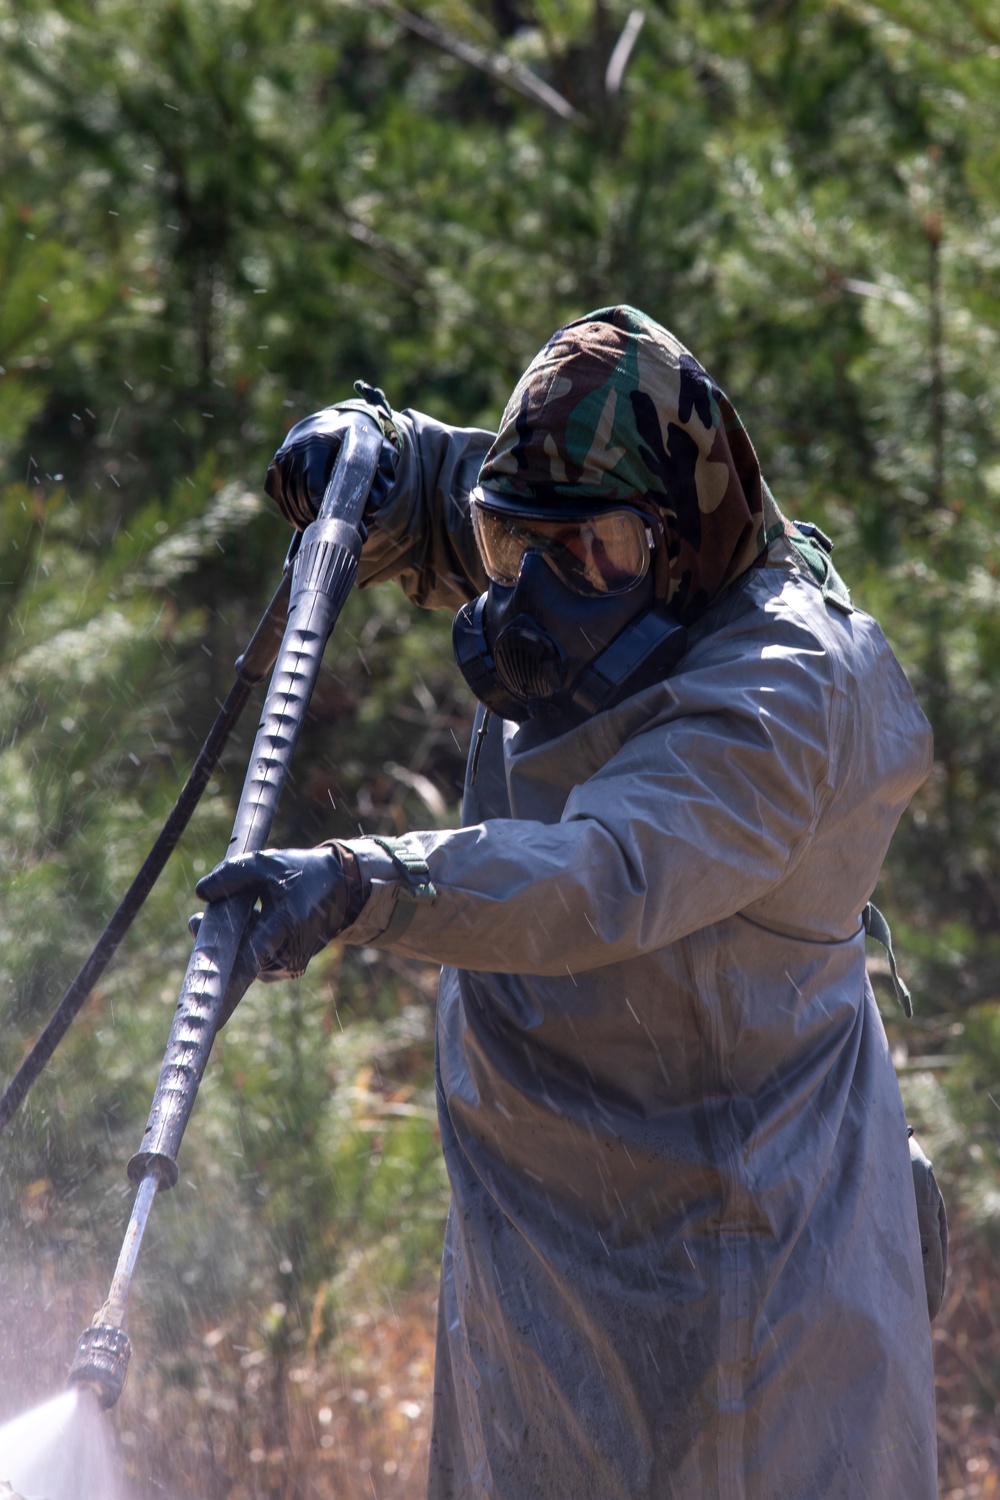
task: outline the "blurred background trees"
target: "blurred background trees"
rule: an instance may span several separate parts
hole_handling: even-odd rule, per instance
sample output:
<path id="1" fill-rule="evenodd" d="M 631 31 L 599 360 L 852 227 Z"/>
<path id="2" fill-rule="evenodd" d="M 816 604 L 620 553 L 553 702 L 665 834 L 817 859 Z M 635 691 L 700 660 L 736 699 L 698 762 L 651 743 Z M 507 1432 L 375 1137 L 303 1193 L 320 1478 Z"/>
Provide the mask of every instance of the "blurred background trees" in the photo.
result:
<path id="1" fill-rule="evenodd" d="M 782 508 L 829 530 L 856 600 L 880 618 L 934 723 L 934 772 L 904 821 L 878 891 L 918 1006 L 913 1026 L 888 1021 L 910 1112 L 938 1152 L 960 1229 L 959 1278 L 940 1344 L 946 1483 L 996 1495 L 997 1307 L 977 1283 L 1000 1221 L 1000 840 L 997 347 L 1000 340 L 1000 12 L 993 0 L 482 0 L 303 0 L 0 0 L 0 1062 L 7 1079 L 115 906 L 181 784 L 279 572 L 288 536 L 260 491 L 268 457 L 293 421 L 370 378 L 390 399 L 456 422 L 494 425 L 519 371 L 558 324 L 592 307 L 631 300 L 675 331 L 733 396 Z M 419 1458 L 383 1456 L 393 1422 L 422 1433 L 412 1392 L 391 1408 L 344 1376 L 344 1412 L 312 1386 L 324 1358 L 375 1358 L 368 1330 L 393 1318 L 411 1369 L 427 1355 L 397 1302 L 431 1289 L 446 1193 L 435 1137 L 431 1045 L 433 973 L 335 944 L 305 982 L 251 995 L 220 1040 L 184 1150 L 182 1183 L 156 1213 L 134 1293 L 139 1388 L 156 1421 L 122 1415 L 121 1439 L 137 1495 L 184 1474 L 200 1496 L 328 1493 L 274 1454 L 379 1449 L 378 1494 L 418 1493 Z M 129 1208 L 122 1165 L 138 1141 L 186 959 L 193 882 L 223 851 L 253 729 L 252 713 L 118 961 L 0 1146 L 6 1304 L 5 1409 L 47 1394 L 104 1291 Z M 277 836 L 288 841 L 455 821 L 472 708 L 450 659 L 450 625 L 385 588 L 352 598 L 332 645 Z M 201 1420 L 184 1461 L 161 1435 Z M 47 1359 L 24 1362 L 43 1325 Z"/>

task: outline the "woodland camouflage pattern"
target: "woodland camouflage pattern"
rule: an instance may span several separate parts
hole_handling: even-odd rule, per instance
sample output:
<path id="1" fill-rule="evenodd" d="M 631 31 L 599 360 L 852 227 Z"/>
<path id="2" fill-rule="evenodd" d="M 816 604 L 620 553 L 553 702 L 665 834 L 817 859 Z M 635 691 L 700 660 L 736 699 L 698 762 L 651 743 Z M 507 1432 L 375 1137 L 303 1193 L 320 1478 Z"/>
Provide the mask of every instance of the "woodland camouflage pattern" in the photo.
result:
<path id="1" fill-rule="evenodd" d="M 732 404 L 690 352 L 665 328 L 630 306 L 600 309 L 558 330 L 530 364 L 514 390 L 480 474 L 482 488 L 550 509 L 592 501 L 602 507 L 642 498 L 655 504 L 664 516 L 670 564 L 665 602 L 686 624 L 696 619 L 728 584 L 763 559 L 767 545 L 785 526 L 763 478 L 753 447 Z"/>

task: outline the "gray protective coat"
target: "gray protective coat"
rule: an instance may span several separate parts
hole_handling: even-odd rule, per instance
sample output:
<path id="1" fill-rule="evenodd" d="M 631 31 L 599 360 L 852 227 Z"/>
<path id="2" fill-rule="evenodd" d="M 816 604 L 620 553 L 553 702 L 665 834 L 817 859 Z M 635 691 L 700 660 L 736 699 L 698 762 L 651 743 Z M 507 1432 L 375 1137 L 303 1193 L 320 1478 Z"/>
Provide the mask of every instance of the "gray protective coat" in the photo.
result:
<path id="1" fill-rule="evenodd" d="M 426 859 L 437 894 L 433 903 L 403 903 L 396 882 L 379 882 L 348 938 L 443 963 L 437 1032 L 440 1124 L 453 1193 L 442 1268 L 430 1497 L 446 1500 L 932 1500 L 937 1493 L 930 1337 L 902 1101 L 867 976 L 861 918 L 901 811 L 930 768 L 930 730 L 880 630 L 866 614 L 834 609 L 784 539 L 709 611 L 672 678 L 548 743 L 531 724 L 489 723 L 474 786 L 467 783 L 461 830 L 410 834 L 405 844 Z M 409 413 L 401 419 L 408 450 L 397 487 L 366 549 L 363 578 L 398 577 L 418 603 L 453 607 L 485 585 L 464 525 L 463 499 L 489 435 L 453 432 Z"/>

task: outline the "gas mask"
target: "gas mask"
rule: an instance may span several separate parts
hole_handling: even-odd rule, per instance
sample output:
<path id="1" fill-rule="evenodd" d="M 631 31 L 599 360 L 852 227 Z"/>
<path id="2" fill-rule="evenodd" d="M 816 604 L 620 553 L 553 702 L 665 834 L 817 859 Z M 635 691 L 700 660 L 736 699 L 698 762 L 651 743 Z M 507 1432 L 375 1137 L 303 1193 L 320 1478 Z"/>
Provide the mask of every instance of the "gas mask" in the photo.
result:
<path id="1" fill-rule="evenodd" d="M 664 539 L 655 518 L 630 505 L 586 512 L 530 510 L 506 497 L 476 489 L 472 496 L 472 515 L 478 545 L 490 582 L 488 592 L 460 609 L 453 626 L 453 645 L 458 666 L 475 694 L 489 710 L 519 723 L 530 717 L 547 717 L 556 731 L 597 713 L 666 675 L 683 653 L 687 632 L 658 603 L 651 553 Z"/>

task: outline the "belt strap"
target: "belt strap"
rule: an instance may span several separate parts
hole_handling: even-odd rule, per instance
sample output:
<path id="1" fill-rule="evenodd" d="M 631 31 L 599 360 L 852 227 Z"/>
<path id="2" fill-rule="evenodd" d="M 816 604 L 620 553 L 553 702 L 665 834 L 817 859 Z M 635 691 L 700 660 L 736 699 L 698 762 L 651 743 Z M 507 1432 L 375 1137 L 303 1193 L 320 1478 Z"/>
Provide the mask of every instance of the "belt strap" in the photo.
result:
<path id="1" fill-rule="evenodd" d="M 862 924 L 867 935 L 882 945 L 886 951 L 893 986 L 896 998 L 908 1019 L 913 1017 L 912 1001 L 909 989 L 899 975 L 893 950 L 890 928 L 884 916 L 870 900 L 862 912 Z"/>

